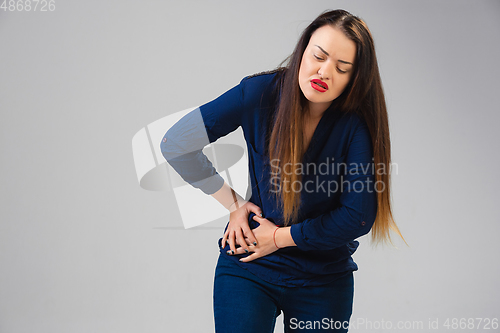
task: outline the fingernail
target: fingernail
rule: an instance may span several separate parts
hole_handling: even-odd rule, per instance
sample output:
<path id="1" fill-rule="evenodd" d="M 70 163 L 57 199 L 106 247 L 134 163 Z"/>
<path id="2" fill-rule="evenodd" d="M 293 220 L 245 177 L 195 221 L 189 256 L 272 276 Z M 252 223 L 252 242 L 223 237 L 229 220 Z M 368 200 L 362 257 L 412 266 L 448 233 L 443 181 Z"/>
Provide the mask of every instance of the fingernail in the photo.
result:
<path id="1" fill-rule="evenodd" d="M 261 218 L 263 215 L 261 212 L 260 214 Z"/>
<path id="2" fill-rule="evenodd" d="M 255 242 L 253 242 L 253 245 L 256 246 L 258 244 Z"/>
<path id="3" fill-rule="evenodd" d="M 227 254 L 230 255 L 230 251 L 228 249 Z"/>
<path id="4" fill-rule="evenodd" d="M 247 254 L 249 252 L 246 248 L 245 251 Z"/>
<path id="5" fill-rule="evenodd" d="M 234 252 L 235 251 L 231 250 L 231 254 L 234 254 Z"/>

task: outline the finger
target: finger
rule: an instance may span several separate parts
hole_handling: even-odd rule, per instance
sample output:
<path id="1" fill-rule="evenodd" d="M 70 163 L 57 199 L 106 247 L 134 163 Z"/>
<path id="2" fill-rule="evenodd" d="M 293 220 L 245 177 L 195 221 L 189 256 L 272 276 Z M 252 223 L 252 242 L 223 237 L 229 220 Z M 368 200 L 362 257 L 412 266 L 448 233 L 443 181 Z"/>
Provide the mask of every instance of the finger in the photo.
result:
<path id="1" fill-rule="evenodd" d="M 236 251 L 234 235 L 234 232 L 230 232 L 229 236 L 229 240 L 228 241 L 233 255 Z"/>
<path id="2" fill-rule="evenodd" d="M 230 229 L 226 230 L 226 231 L 224 235 L 224 247 L 228 245 L 229 244 L 228 241 L 229 235 L 230 233 Z"/>
<path id="3" fill-rule="evenodd" d="M 255 215 L 254 214 L 253 219 L 260 223 L 271 223 L 275 224 L 264 217 L 260 217 L 260 216 Z"/>
<path id="4" fill-rule="evenodd" d="M 246 253 L 250 252 L 248 250 L 248 246 L 246 242 L 243 237 L 241 230 L 238 230 L 236 233 L 237 240 L 241 247 L 244 252 Z"/>
<path id="5" fill-rule="evenodd" d="M 254 252 L 250 255 L 246 257 L 242 258 L 239 259 L 239 261 L 243 262 L 247 262 L 251 261 L 260 257 L 260 255 L 259 254 Z"/>
<path id="6" fill-rule="evenodd" d="M 237 248 L 235 253 L 236 255 L 247 254 L 242 247 L 238 248 Z M 254 252 L 255 248 L 254 246 L 249 246 L 248 249 L 249 253 L 252 252 Z M 230 254 L 230 251 L 228 251 L 228 254 Z"/>
<path id="7" fill-rule="evenodd" d="M 249 246 L 254 246 L 254 245 L 248 238 L 244 237 L 245 244 L 247 245 L 247 249 Z M 240 247 L 239 242 L 238 244 L 238 239 L 236 239 L 236 245 L 235 245 L 237 249 Z"/>
<path id="8" fill-rule="evenodd" d="M 222 247 L 223 249 L 226 245 L 226 242 L 229 231 L 226 231 L 223 236 L 222 241 Z"/>
<path id="9" fill-rule="evenodd" d="M 261 217 L 263 216 L 263 212 L 261 208 L 257 206 L 251 206 L 251 207 L 250 211 L 254 212 L 256 215 Z"/>
<path id="10" fill-rule="evenodd" d="M 257 246 L 257 240 L 251 229 L 250 229 L 248 225 L 247 225 L 243 227 L 242 228 L 243 232 L 246 237 L 246 238 L 249 242 L 255 246 L 256 244 Z"/>

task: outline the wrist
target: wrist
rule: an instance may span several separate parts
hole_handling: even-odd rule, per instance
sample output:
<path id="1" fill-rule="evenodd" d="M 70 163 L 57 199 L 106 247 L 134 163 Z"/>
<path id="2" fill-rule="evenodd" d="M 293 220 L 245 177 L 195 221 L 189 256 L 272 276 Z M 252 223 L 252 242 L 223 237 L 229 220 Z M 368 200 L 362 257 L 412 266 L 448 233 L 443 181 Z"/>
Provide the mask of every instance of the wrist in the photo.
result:
<path id="1" fill-rule="evenodd" d="M 228 208 L 227 208 L 229 211 L 231 213 L 239 209 L 244 205 L 245 205 L 247 201 L 237 199 L 239 200 L 237 200 L 230 204 Z"/>
<path id="2" fill-rule="evenodd" d="M 244 205 L 247 201 L 239 195 L 225 182 L 224 182 L 221 188 L 216 192 L 210 195 L 215 199 L 227 209 L 232 213 L 232 212 L 237 210 Z"/>
<path id="3" fill-rule="evenodd" d="M 276 235 L 277 231 L 281 228 L 277 227 L 276 227 L 273 233 L 273 240 L 275 245 L 277 249 L 280 249 L 281 247 L 277 245 L 276 239 Z"/>
<path id="4" fill-rule="evenodd" d="M 275 244 L 278 248 L 282 248 L 292 246 L 296 246 L 295 242 L 294 242 L 290 232 L 291 228 L 291 227 L 287 226 L 289 227 L 278 227 L 274 234 Z"/>

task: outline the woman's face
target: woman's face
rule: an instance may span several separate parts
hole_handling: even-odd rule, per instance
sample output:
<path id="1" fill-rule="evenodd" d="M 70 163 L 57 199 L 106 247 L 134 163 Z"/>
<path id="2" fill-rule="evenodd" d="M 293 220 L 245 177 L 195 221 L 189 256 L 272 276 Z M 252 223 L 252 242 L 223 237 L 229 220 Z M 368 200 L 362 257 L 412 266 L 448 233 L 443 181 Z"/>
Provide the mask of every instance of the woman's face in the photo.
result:
<path id="1" fill-rule="evenodd" d="M 332 101 L 340 95 L 348 84 L 354 70 L 354 64 L 356 53 L 356 44 L 345 36 L 340 30 L 329 25 L 325 25 L 317 29 L 312 35 L 305 51 L 304 51 L 299 71 L 299 85 L 304 95 L 309 102 L 309 111 L 316 113 L 320 113 L 324 111 L 331 105 Z"/>

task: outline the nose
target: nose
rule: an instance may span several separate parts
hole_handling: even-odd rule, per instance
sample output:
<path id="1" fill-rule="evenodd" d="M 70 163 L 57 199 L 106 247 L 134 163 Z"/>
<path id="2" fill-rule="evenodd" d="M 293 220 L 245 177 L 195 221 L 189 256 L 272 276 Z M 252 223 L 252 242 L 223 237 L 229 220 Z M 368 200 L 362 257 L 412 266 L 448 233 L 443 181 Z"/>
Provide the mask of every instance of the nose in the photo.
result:
<path id="1" fill-rule="evenodd" d="M 319 68 L 318 73 L 323 80 L 328 80 L 330 77 L 331 70 L 331 66 L 329 63 L 325 63 Z"/>

